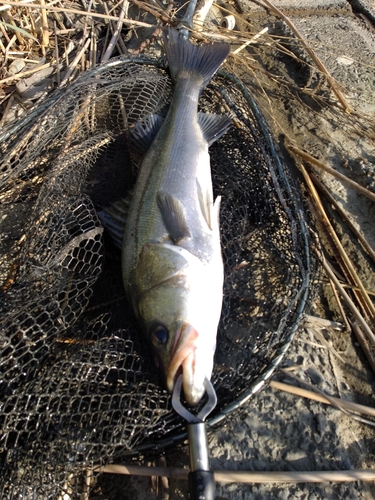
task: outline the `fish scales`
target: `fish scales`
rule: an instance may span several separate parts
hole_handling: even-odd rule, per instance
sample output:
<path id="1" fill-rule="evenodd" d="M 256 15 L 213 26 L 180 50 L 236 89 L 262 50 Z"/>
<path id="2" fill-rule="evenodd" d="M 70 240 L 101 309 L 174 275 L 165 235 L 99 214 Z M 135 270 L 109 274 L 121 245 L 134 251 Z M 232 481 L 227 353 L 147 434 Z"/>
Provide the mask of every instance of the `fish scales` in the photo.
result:
<path id="1" fill-rule="evenodd" d="M 135 191 L 136 198 L 129 214 L 129 222 L 134 216 L 134 248 L 128 265 L 131 266 L 144 243 L 149 240 L 164 241 L 169 240 L 169 233 L 162 220 L 162 216 L 156 202 L 157 195 L 160 190 L 175 195 L 189 212 L 189 219 L 194 220 L 195 228 L 191 238 L 184 243 L 188 249 L 201 256 L 200 240 L 205 234 L 202 230 L 202 226 L 207 226 L 198 203 L 197 185 L 197 179 L 201 180 L 200 185 L 211 184 L 211 178 L 207 143 L 204 138 L 198 123 L 195 107 L 198 103 L 199 87 L 196 85 L 194 101 L 183 93 L 190 82 L 185 80 L 182 85 L 177 85 L 170 108 L 171 112 L 167 117 L 149 153 L 144 160 Z"/>

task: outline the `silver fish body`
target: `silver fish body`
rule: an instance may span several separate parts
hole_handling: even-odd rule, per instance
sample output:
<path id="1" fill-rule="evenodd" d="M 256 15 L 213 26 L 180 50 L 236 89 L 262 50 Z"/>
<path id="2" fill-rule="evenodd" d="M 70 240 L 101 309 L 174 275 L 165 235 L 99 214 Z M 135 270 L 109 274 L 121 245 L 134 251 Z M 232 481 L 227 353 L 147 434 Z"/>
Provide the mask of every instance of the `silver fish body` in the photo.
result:
<path id="1" fill-rule="evenodd" d="M 179 36 L 176 30 L 170 29 L 165 37 L 165 47 L 174 86 L 173 98 L 167 115 L 141 164 L 126 220 L 122 253 L 122 263 L 124 286 L 139 320 L 154 349 L 158 361 L 165 374 L 167 388 L 172 391 L 178 375 L 182 372 L 185 397 L 190 404 L 197 404 L 204 392 L 203 379 L 211 377 L 218 324 L 221 312 L 223 287 L 223 265 L 220 246 L 219 215 L 220 199 L 213 200 L 209 145 L 227 130 L 231 120 L 226 116 L 206 115 L 197 112 L 200 93 L 228 54 L 230 48 L 223 44 L 197 46 Z M 150 123 L 137 130 L 139 135 L 150 133 Z"/>

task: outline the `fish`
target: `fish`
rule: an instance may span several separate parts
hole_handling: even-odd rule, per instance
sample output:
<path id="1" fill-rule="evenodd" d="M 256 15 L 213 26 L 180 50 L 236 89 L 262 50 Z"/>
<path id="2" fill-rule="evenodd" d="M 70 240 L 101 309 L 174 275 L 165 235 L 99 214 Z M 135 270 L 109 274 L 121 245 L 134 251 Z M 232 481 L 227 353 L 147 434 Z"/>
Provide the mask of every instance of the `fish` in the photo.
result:
<path id="1" fill-rule="evenodd" d="M 204 380 L 212 375 L 218 326 L 222 309 L 224 276 L 219 223 L 220 196 L 214 200 L 208 147 L 226 132 L 231 124 L 230 116 L 197 112 L 200 94 L 229 54 L 230 47 L 223 43 L 197 45 L 180 35 L 176 29 L 168 28 L 163 33 L 165 51 L 173 87 L 173 95 L 165 120 L 154 114 L 136 125 L 131 138 L 139 148 L 148 149 L 141 163 L 127 213 L 122 243 L 122 273 L 125 290 L 146 337 L 153 349 L 156 363 L 162 370 L 168 391 L 172 392 L 177 379 L 182 373 L 184 397 L 189 405 L 196 405 L 205 393 Z"/>

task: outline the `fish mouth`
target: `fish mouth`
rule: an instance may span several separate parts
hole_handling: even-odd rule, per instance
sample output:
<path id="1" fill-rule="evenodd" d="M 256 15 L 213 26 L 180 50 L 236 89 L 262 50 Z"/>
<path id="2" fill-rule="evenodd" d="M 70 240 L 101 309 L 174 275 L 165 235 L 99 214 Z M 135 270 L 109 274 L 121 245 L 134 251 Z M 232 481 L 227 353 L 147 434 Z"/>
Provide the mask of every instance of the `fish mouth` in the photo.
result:
<path id="1" fill-rule="evenodd" d="M 205 376 L 201 376 L 197 373 L 196 356 L 198 333 L 189 323 L 183 323 L 176 336 L 176 339 L 172 350 L 171 357 L 167 372 L 167 379 L 166 381 L 168 390 L 172 393 L 176 382 L 181 372 L 183 377 L 183 386 L 185 398 L 188 404 L 195 405 L 199 402 L 205 391 L 203 383 Z"/>

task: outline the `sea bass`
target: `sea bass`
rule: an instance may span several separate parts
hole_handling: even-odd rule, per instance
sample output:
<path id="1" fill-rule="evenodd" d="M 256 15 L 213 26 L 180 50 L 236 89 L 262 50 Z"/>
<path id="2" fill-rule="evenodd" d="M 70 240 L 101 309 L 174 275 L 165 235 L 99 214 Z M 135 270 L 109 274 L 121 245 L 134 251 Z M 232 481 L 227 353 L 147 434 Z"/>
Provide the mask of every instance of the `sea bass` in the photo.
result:
<path id="1" fill-rule="evenodd" d="M 230 127 L 229 116 L 198 113 L 199 95 L 230 52 L 229 46 L 224 44 L 196 45 L 180 36 L 177 30 L 169 29 L 164 32 L 164 44 L 174 91 L 168 114 L 160 126 L 158 117 L 153 116 L 136 127 L 133 138 L 143 144 L 150 142 L 150 147 L 142 162 L 130 204 L 125 226 L 122 251 L 122 265 L 124 286 L 139 321 L 153 348 L 157 362 L 164 372 L 168 390 L 172 392 L 177 378 L 182 373 L 185 398 L 189 404 L 197 404 L 204 393 L 204 380 L 211 377 L 218 325 L 221 313 L 223 289 L 223 265 L 221 253 L 219 226 L 219 197 L 214 203 L 208 147 Z"/>

